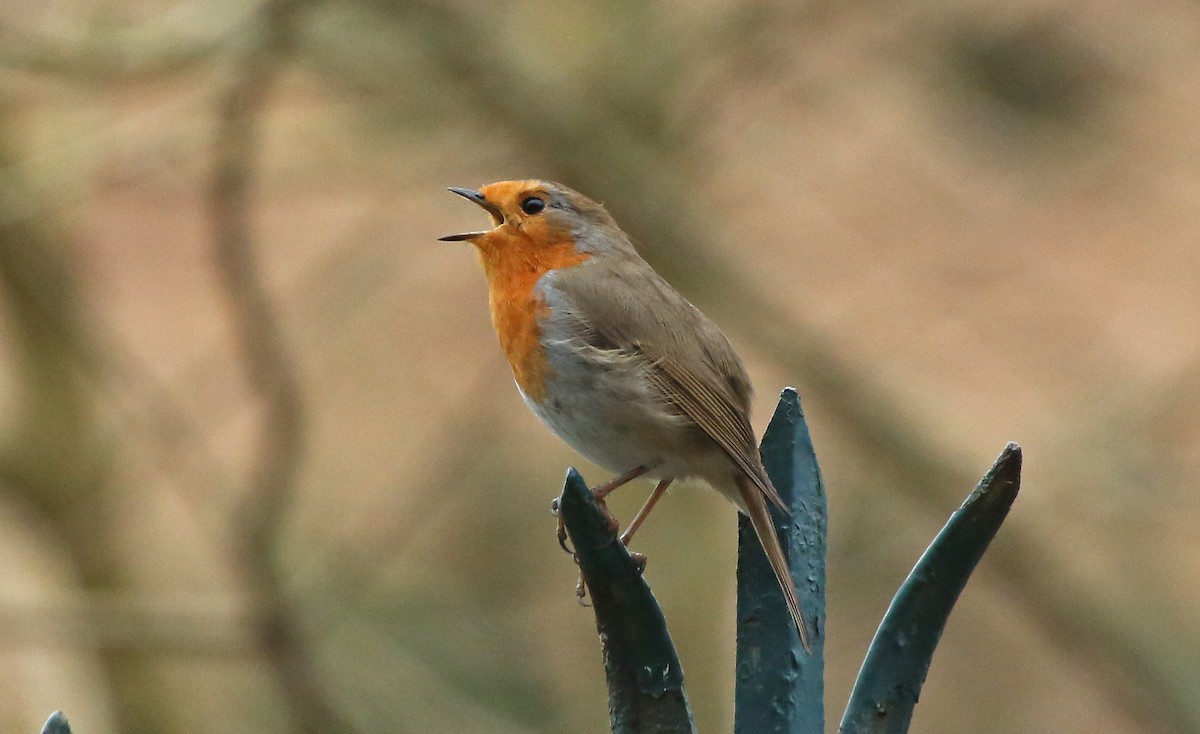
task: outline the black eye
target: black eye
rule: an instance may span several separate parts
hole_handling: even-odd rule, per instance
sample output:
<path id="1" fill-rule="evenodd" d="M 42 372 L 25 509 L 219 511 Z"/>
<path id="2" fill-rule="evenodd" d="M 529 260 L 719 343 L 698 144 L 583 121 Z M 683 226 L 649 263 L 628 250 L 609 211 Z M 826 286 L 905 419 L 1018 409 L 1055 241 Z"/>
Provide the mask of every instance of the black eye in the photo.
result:
<path id="1" fill-rule="evenodd" d="M 544 200 L 535 196 L 530 196 L 521 201 L 521 208 L 524 213 L 528 215 L 534 215 L 539 213 L 545 208 L 545 204 Z"/>

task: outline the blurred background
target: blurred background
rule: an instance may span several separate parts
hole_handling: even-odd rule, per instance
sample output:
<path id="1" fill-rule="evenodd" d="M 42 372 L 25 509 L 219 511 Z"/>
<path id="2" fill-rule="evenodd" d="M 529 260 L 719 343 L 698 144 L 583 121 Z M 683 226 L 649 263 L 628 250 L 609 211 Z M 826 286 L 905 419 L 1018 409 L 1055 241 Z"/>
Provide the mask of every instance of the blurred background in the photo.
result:
<path id="1" fill-rule="evenodd" d="M 434 238 L 484 225 L 483 213 L 444 189 L 528 176 L 560 180 L 606 204 L 650 262 L 721 325 L 746 360 L 756 386 L 755 427 L 762 432 L 782 386 L 796 385 L 803 398 L 831 500 L 827 704 L 836 723 L 875 625 L 910 566 L 1009 439 L 1025 447 L 1023 493 L 950 620 L 913 721 L 915 732 L 1200 732 L 1200 498 L 1200 250 L 1200 5 L 1186 0 L 914 0 L 908 3 L 315 1 L 6 0 L 0 3 L 0 675 L 0 731 L 33 732 L 53 709 L 65 708 L 79 734 L 212 731 L 596 733 L 608 731 L 602 664 L 591 613 L 574 601 L 575 565 L 557 548 L 549 505 L 571 463 L 594 483 L 606 479 L 536 423 L 518 397 L 488 321 L 485 286 L 469 247 Z M 714 493 L 683 487 L 667 497 L 636 541 L 679 648 L 700 731 L 732 728 L 735 511 Z M 627 520 L 651 488 L 648 482 L 617 493 L 609 506 Z"/>

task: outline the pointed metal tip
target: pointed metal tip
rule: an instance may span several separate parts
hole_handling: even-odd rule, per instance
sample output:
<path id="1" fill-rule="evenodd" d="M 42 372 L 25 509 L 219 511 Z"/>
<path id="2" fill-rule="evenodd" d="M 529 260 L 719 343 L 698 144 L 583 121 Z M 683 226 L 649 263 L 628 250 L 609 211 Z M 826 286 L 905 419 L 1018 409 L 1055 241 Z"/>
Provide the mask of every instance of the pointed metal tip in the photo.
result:
<path id="1" fill-rule="evenodd" d="M 71 734 L 71 729 L 68 721 L 63 712 L 60 710 L 52 713 L 45 723 L 42 730 L 42 734 Z"/>

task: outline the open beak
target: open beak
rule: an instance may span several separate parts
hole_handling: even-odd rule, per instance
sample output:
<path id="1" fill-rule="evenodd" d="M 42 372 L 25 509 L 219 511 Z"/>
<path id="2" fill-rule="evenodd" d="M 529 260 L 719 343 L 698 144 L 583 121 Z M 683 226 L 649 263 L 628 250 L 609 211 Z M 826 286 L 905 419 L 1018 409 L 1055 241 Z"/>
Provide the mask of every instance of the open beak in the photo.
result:
<path id="1" fill-rule="evenodd" d="M 492 218 L 494 223 L 497 227 L 504 222 L 504 216 L 501 210 L 485 198 L 483 194 L 474 190 L 456 187 L 449 187 L 449 191 L 459 195 L 475 203 L 487 211 Z M 456 241 L 471 240 L 484 235 L 487 231 L 478 231 L 449 235 L 437 238 L 441 241 Z"/>

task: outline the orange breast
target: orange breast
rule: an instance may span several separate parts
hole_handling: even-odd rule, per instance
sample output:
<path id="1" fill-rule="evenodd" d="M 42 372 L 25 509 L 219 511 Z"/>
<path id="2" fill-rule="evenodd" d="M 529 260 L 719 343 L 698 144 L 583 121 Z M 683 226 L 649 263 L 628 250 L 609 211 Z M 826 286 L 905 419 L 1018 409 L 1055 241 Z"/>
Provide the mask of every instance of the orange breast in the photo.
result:
<path id="1" fill-rule="evenodd" d="M 547 378 L 550 369 L 539 342 L 540 330 L 538 319 L 546 315 L 548 307 L 540 296 L 534 293 L 534 287 L 541 276 L 550 271 L 575 266 L 587 260 L 591 255 L 577 252 L 571 240 L 548 245 L 535 245 L 527 238 L 518 234 L 510 235 L 493 232 L 477 245 L 489 287 L 492 320 L 502 348 L 510 364 L 516 381 L 526 396 L 539 404 L 545 399 Z"/>

